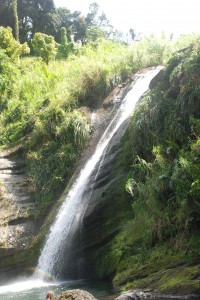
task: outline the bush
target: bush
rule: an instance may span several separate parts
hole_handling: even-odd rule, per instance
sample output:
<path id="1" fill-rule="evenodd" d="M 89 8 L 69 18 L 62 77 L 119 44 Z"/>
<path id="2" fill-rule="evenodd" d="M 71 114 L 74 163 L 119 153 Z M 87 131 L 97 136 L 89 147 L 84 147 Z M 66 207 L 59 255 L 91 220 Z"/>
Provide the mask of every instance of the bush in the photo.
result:
<path id="1" fill-rule="evenodd" d="M 12 29 L 9 27 L 5 28 L 1 26 L 0 29 L 0 49 L 2 49 L 6 52 L 4 53 L 13 60 L 24 54 L 28 54 L 30 51 L 29 47 L 28 47 L 27 43 L 21 44 L 15 40 L 12 33 Z"/>
<path id="2" fill-rule="evenodd" d="M 67 40 L 67 33 L 65 27 L 62 27 L 61 30 L 61 44 L 58 44 L 58 49 L 57 58 L 60 59 L 66 59 L 71 53 L 75 53 L 75 47 L 74 42 L 70 41 Z"/>
<path id="3" fill-rule="evenodd" d="M 57 52 L 56 48 L 56 44 L 54 39 L 53 36 L 52 36 L 37 32 L 34 36 L 32 40 L 32 45 L 34 50 L 37 55 L 41 56 L 42 60 L 48 64 L 50 60 L 55 58 Z"/>

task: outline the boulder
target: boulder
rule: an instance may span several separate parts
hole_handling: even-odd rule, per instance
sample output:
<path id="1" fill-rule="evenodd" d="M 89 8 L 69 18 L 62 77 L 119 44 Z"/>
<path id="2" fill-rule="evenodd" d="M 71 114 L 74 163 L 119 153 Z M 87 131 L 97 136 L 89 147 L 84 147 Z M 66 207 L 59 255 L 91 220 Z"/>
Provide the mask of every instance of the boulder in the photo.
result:
<path id="1" fill-rule="evenodd" d="M 46 300 L 57 300 L 55 295 L 53 291 L 48 291 L 46 296 Z"/>
<path id="2" fill-rule="evenodd" d="M 147 299 L 151 299 L 151 293 L 145 291 L 137 290 L 130 290 L 122 294 L 116 298 L 114 299 L 117 300 L 138 300 Z"/>
<path id="3" fill-rule="evenodd" d="M 83 290 L 77 289 L 73 290 L 70 290 L 62 292 L 60 296 L 56 299 L 61 300 L 98 300 L 92 296 L 89 292 Z"/>

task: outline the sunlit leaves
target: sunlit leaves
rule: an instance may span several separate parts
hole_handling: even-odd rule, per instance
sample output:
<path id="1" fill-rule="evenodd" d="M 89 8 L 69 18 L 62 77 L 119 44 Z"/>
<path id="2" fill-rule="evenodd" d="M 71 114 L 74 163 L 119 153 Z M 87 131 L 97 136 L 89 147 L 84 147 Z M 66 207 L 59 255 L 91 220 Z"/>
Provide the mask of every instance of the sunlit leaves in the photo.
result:
<path id="1" fill-rule="evenodd" d="M 47 63 L 48 64 L 51 59 L 55 58 L 57 52 L 56 48 L 56 44 L 54 39 L 52 36 L 37 32 L 34 36 L 32 40 L 32 45 L 36 54 L 42 57 L 43 61 Z"/>

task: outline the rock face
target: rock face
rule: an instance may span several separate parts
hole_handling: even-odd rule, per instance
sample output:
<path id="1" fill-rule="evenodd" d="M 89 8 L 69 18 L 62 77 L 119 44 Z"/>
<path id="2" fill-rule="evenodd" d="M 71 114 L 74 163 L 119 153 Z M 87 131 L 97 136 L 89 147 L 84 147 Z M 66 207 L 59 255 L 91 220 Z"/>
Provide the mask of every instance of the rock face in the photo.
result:
<path id="1" fill-rule="evenodd" d="M 4 151 L 0 153 L 0 258 L 1 256 L 0 265 L 0 280 L 5 279 L 5 275 L 3 271 L 13 273 L 16 266 L 11 264 L 4 270 L 5 264 L 4 266 L 5 258 L 18 252 L 23 252 L 28 249 L 37 227 L 33 217 L 34 215 L 35 205 L 33 200 L 30 195 L 28 188 L 28 185 L 25 174 L 25 163 L 21 147 L 16 147 L 13 149 Z"/>
<path id="2" fill-rule="evenodd" d="M 121 140 L 127 126 L 127 122 L 125 122 L 119 129 L 117 133 L 112 139 L 106 151 L 106 155 L 97 172 L 94 173 L 91 179 L 91 184 L 92 190 L 89 190 L 85 196 L 90 198 L 88 205 L 85 209 L 85 214 L 83 220 L 81 235 L 82 235 L 80 248 L 83 254 L 83 262 L 85 265 L 85 270 L 91 270 L 91 274 L 99 270 L 93 270 L 93 263 L 95 266 L 98 252 L 106 246 L 112 238 L 118 231 L 120 227 L 126 211 L 129 209 L 129 200 L 128 202 L 129 195 L 126 195 L 126 202 L 123 201 L 125 191 L 120 189 L 127 175 L 125 168 L 121 173 L 116 174 L 115 167 L 117 161 L 117 157 L 120 156 L 121 148 Z"/>
<path id="3" fill-rule="evenodd" d="M 146 292 L 139 290 L 130 290 L 126 292 L 117 297 L 115 300 L 135 300 L 150 299 L 154 298 L 153 294 L 149 293 L 151 292 Z"/>
<path id="4" fill-rule="evenodd" d="M 34 231 L 35 226 L 32 220 L 33 215 L 35 207 L 33 199 L 32 199 L 28 190 L 28 185 L 25 174 L 25 165 L 22 153 L 22 149 L 17 148 L 10 151 L 12 152 L 7 151 L 0 153 L 0 221 L 0 237 L 1 235 L 0 245 L 1 249 L 11 250 L 15 248 L 21 249 L 25 249 L 28 245 L 31 239 L 31 235 Z"/>
<path id="5" fill-rule="evenodd" d="M 149 85 L 150 89 L 155 88 L 159 82 L 161 82 L 164 78 L 164 68 L 161 70 L 160 71 L 151 81 Z"/>
<path id="6" fill-rule="evenodd" d="M 123 293 L 114 300 L 132 300 L 157 299 L 161 300 L 162 299 L 181 299 L 179 300 L 186 299 L 199 299 L 199 296 L 194 294 L 183 295 L 171 294 L 165 294 L 157 292 L 152 292 L 148 290 L 132 289 L 134 290 L 129 290 Z"/>

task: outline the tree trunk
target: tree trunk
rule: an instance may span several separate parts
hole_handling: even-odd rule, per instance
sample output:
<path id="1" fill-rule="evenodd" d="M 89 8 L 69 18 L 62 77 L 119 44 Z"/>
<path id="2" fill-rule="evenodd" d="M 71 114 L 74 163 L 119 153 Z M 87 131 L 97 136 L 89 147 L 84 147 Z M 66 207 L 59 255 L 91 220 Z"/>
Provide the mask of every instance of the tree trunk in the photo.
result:
<path id="1" fill-rule="evenodd" d="M 13 11 L 14 17 L 14 22 L 15 20 L 14 25 L 14 35 L 16 40 L 19 41 L 19 23 L 18 19 L 17 6 L 17 0 L 12 0 Z"/>

